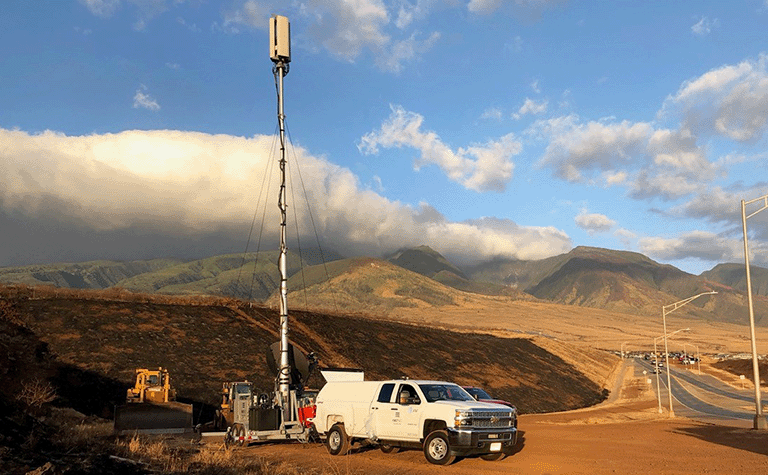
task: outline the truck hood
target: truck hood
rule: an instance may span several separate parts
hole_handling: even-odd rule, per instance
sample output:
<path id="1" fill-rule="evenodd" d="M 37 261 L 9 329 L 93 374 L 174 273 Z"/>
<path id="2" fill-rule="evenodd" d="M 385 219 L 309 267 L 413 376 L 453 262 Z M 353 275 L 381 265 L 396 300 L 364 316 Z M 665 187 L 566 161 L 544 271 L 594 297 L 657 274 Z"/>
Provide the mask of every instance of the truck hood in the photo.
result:
<path id="1" fill-rule="evenodd" d="M 463 410 L 476 410 L 480 411 L 495 410 L 497 411 L 502 410 L 509 410 L 509 407 L 498 404 L 476 401 L 466 401 L 444 400 L 433 402 L 433 404 L 445 405 Z"/>

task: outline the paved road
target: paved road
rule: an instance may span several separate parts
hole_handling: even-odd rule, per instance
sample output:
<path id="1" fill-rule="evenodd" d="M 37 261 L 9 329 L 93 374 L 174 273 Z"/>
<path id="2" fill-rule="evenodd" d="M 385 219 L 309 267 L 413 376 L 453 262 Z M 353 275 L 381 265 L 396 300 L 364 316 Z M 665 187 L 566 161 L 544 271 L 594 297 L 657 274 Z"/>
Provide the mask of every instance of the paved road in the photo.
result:
<path id="1" fill-rule="evenodd" d="M 675 412 L 685 412 L 685 415 L 692 417 L 708 416 L 725 419 L 750 420 L 754 419 L 754 396 L 749 396 L 747 391 L 738 391 L 711 376 L 694 374 L 694 371 L 680 370 L 671 365 L 670 370 L 672 386 L 672 393 L 675 400 L 690 411 L 681 411 L 679 406 Z M 649 361 L 634 359 L 634 363 L 636 374 L 646 369 L 647 375 L 655 384 L 656 378 L 651 372 L 653 367 Z M 662 406 L 667 406 L 668 396 L 666 389 L 666 369 L 662 367 L 662 373 L 659 374 L 659 381 L 662 386 Z M 748 408 L 751 402 L 753 408 Z"/>

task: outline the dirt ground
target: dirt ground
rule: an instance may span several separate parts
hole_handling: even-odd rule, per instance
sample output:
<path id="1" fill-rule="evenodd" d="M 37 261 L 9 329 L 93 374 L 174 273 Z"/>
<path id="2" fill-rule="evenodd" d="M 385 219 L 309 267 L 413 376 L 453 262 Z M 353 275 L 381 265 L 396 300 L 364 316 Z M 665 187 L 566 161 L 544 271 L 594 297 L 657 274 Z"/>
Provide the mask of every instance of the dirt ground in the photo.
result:
<path id="1" fill-rule="evenodd" d="M 615 381 L 615 397 L 596 407 L 560 413 L 521 416 L 519 423 L 521 432 L 517 453 L 500 461 L 488 462 L 478 458 L 459 459 L 450 466 L 440 467 L 428 464 L 420 450 L 409 450 L 394 454 L 385 454 L 373 447 L 363 447 L 344 457 L 331 457 L 323 445 L 277 444 L 256 445 L 238 450 L 243 457 L 258 457 L 303 470 L 334 474 L 434 474 L 487 474 L 502 473 L 543 475 L 578 474 L 600 475 L 607 474 L 643 475 L 714 474 L 762 475 L 768 472 L 768 432 L 752 431 L 750 421 L 724 421 L 716 423 L 706 423 L 679 416 L 671 419 L 657 413 L 656 402 L 652 390 L 631 375 L 619 373 L 624 379 Z M 208 444 L 219 444 L 219 440 L 209 440 Z"/>

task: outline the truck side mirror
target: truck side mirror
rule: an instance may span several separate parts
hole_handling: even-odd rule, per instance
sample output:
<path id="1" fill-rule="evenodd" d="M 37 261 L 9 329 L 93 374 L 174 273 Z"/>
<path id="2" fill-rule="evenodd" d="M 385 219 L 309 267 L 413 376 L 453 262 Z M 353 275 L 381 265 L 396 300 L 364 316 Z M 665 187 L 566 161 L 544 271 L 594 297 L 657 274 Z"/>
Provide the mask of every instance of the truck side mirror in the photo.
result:
<path id="1" fill-rule="evenodd" d="M 479 395 L 475 394 L 474 393 L 473 398 L 477 401 L 479 401 Z"/>

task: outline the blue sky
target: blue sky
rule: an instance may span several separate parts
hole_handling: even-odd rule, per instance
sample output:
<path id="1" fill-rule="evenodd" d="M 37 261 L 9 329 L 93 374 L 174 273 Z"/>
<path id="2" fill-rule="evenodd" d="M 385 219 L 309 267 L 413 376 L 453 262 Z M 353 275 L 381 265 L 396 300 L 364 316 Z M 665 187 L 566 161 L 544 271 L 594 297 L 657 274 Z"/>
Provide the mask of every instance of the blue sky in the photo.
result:
<path id="1" fill-rule="evenodd" d="M 635 251 L 696 274 L 721 262 L 743 262 L 740 202 L 768 194 L 768 0 L 677 2 L 502 0 L 221 0 L 77 0 L 40 3 L 10 0 L 3 3 L 0 19 L 0 224 L 4 228 L 0 266 L 107 258 L 195 257 L 242 251 L 260 192 L 268 202 L 266 220 L 276 218 L 270 190 L 261 190 L 263 175 L 270 169 L 276 124 L 275 87 L 268 52 L 268 17 L 276 12 L 291 19 L 292 63 L 285 81 L 287 122 L 292 139 L 293 184 L 302 180 L 313 216 L 307 214 L 300 186 L 291 209 L 301 236 L 314 238 L 313 222 L 322 245 L 345 255 L 383 255 L 403 247 L 427 244 L 462 265 L 498 256 L 537 260 L 583 245 Z M 768 211 L 748 219 L 753 263 L 768 266 Z"/>

